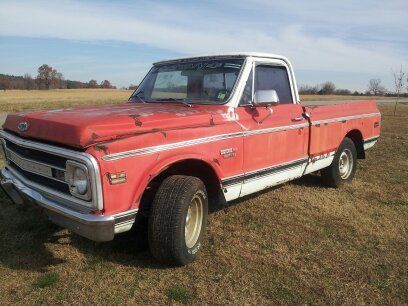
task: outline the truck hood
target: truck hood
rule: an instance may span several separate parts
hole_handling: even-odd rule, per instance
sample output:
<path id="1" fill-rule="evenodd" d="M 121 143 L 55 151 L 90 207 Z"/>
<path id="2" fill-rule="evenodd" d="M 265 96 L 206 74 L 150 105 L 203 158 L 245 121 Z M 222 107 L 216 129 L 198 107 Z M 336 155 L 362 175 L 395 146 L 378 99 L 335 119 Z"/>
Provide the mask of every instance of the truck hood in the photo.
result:
<path id="1" fill-rule="evenodd" d="M 225 121 L 228 116 L 227 107 L 210 105 L 195 105 L 191 107 L 174 103 L 127 103 L 120 105 L 110 105 L 41 111 L 28 113 L 24 112 L 9 114 L 2 128 L 17 134 L 25 138 L 30 138 L 77 148 L 85 148 L 96 143 L 122 138 L 145 133 L 211 125 Z"/>

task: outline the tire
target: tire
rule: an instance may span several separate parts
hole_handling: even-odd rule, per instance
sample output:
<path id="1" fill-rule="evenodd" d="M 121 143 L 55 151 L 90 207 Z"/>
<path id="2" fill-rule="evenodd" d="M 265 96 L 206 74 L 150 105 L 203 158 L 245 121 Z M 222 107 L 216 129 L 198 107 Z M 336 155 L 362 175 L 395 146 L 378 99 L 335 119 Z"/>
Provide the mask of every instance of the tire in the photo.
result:
<path id="1" fill-rule="evenodd" d="M 208 201 L 206 189 L 202 181 L 198 178 L 189 176 L 174 175 L 165 179 L 158 189 L 154 198 L 151 209 L 148 222 L 148 233 L 149 247 L 152 254 L 158 261 L 171 265 L 182 266 L 187 264 L 195 260 L 201 247 L 205 232 L 208 210 Z"/>
<path id="2" fill-rule="evenodd" d="M 325 184 L 331 187 L 339 187 L 346 183 L 352 182 L 356 171 L 357 165 L 357 152 L 354 143 L 351 139 L 346 137 L 342 142 L 339 147 L 335 154 L 332 164 L 328 167 L 321 170 L 322 177 Z"/>

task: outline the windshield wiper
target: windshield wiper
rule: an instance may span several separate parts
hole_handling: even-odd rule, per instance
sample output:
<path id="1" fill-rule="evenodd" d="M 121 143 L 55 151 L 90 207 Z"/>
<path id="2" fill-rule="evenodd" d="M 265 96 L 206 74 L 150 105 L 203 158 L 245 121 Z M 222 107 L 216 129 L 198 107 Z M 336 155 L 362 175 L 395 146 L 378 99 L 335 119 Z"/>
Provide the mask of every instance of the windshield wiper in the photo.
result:
<path id="1" fill-rule="evenodd" d="M 172 101 L 181 103 L 186 106 L 188 107 L 192 107 L 192 104 L 188 103 L 186 98 L 182 99 L 170 98 L 162 98 L 160 99 L 156 99 L 159 101 Z"/>

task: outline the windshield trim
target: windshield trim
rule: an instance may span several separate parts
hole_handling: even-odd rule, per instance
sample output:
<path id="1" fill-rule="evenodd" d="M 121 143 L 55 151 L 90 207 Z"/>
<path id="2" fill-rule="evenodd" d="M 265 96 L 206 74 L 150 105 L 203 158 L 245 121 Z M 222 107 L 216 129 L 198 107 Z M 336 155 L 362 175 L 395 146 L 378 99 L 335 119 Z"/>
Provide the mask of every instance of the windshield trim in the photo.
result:
<path id="1" fill-rule="evenodd" d="M 208 102 L 199 102 L 199 103 L 192 101 L 187 101 L 191 104 L 204 105 L 223 105 L 228 104 L 231 100 L 235 98 L 236 93 L 239 83 L 240 85 L 243 72 L 248 60 L 248 57 L 242 56 L 221 56 L 219 57 L 210 57 L 213 59 L 232 59 L 243 58 L 244 60 L 240 69 L 240 70 L 230 94 L 227 100 L 223 101 L 214 101 L 208 100 Z M 140 87 L 140 86 L 154 68 L 167 65 L 170 63 L 168 62 L 160 62 L 154 64 L 149 70 L 148 72 L 141 81 L 136 89 L 132 93 L 128 100 L 129 103 L 142 103 L 140 102 L 129 101 L 136 93 Z M 205 56 L 200 58 L 196 58 L 184 59 L 172 61 L 172 63 L 183 62 L 188 62 L 201 61 L 205 59 Z M 174 101 L 168 101 L 168 102 L 149 99 L 143 98 L 146 103 L 174 103 Z"/>

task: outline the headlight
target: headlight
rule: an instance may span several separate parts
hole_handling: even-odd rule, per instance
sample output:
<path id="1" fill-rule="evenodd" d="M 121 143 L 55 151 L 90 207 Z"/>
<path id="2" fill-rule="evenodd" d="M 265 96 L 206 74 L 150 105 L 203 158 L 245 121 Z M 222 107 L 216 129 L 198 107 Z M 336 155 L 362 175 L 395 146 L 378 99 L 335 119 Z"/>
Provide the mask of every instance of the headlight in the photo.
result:
<path id="1" fill-rule="evenodd" d="M 69 185 L 69 188 L 72 195 L 81 199 L 90 200 L 91 196 L 88 171 L 86 166 L 82 164 L 75 162 L 71 161 L 67 161 L 66 166 L 66 180 Z"/>

